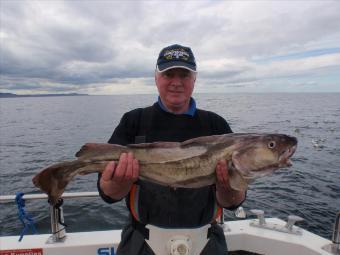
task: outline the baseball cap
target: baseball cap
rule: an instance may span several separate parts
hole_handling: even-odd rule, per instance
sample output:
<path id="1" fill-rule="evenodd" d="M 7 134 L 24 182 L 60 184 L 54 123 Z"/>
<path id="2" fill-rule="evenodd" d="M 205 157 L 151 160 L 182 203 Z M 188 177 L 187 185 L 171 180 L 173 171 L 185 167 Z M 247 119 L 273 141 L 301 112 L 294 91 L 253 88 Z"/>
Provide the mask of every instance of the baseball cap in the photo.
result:
<path id="1" fill-rule="evenodd" d="M 191 49 L 188 47 L 183 46 L 178 44 L 174 44 L 174 45 L 169 46 L 162 49 L 157 60 L 157 69 L 159 72 L 163 72 L 170 69 L 175 68 L 184 68 L 194 72 L 196 72 L 196 65 L 195 58 Z"/>

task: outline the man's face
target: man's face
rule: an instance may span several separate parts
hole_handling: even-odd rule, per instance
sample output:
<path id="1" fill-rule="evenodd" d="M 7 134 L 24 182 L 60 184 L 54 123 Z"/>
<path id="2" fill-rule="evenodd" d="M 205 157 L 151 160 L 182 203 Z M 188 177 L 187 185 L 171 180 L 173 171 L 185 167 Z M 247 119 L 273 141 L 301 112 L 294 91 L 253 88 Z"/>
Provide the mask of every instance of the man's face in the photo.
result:
<path id="1" fill-rule="evenodd" d="M 156 72 L 155 76 L 155 80 L 159 93 L 161 99 L 163 104 L 171 111 L 175 113 L 180 113 L 185 112 L 188 108 L 190 102 L 190 98 L 192 94 L 196 78 L 196 74 L 186 69 L 180 68 L 174 68 L 163 72 Z"/>

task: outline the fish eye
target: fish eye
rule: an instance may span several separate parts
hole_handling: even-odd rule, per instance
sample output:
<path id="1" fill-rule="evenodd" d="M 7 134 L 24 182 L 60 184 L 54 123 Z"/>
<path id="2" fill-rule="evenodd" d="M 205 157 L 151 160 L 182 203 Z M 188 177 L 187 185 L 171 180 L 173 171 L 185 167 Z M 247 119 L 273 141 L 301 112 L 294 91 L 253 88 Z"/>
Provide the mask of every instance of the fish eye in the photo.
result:
<path id="1" fill-rule="evenodd" d="M 272 149 L 275 148 L 276 144 L 276 142 L 274 141 L 270 141 L 268 144 L 268 148 Z"/>

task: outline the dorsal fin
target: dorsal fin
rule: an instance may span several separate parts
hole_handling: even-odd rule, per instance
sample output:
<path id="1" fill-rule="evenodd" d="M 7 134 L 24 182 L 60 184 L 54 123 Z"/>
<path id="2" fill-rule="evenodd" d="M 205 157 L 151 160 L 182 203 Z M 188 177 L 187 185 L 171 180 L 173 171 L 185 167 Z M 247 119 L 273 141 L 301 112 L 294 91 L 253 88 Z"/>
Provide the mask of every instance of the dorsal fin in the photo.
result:
<path id="1" fill-rule="evenodd" d="M 202 146 L 208 145 L 211 144 L 215 144 L 221 141 L 225 136 L 226 135 L 213 135 L 211 136 L 204 136 L 191 139 L 185 141 L 181 143 L 181 146 L 184 147 L 189 146 L 193 146 L 196 144 Z"/>
<path id="2" fill-rule="evenodd" d="M 127 150 L 127 147 L 115 144 L 95 143 L 86 143 L 86 144 L 82 146 L 80 150 L 77 152 L 75 156 L 79 158 L 92 157 L 98 156 L 101 155 L 108 153 L 112 153 L 112 158 L 114 154 L 120 153 Z"/>
<path id="3" fill-rule="evenodd" d="M 127 147 L 134 148 L 146 148 L 150 149 L 155 148 L 172 148 L 179 147 L 180 145 L 180 143 L 176 142 L 155 142 L 151 143 L 147 143 L 131 144 L 127 145 Z"/>
<path id="4" fill-rule="evenodd" d="M 180 142 L 154 142 L 153 143 L 131 144 L 126 147 L 132 150 L 135 154 L 136 158 L 140 160 L 141 163 L 147 163 L 160 164 L 172 162 L 186 159 L 202 155 L 206 152 L 206 148 L 203 146 L 199 146 L 199 144 L 192 146 L 182 147 Z"/>

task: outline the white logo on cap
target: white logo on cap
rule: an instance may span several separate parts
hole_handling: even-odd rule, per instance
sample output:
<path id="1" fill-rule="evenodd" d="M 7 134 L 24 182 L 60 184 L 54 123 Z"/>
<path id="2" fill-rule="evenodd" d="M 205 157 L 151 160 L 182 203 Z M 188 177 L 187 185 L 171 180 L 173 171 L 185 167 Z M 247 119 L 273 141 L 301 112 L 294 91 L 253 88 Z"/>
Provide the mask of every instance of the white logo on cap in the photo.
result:
<path id="1" fill-rule="evenodd" d="M 190 55 L 185 50 L 181 49 L 173 49 L 171 50 L 167 50 L 164 54 L 164 58 L 166 58 L 168 60 L 175 59 L 173 58 L 179 59 L 188 60 Z"/>

